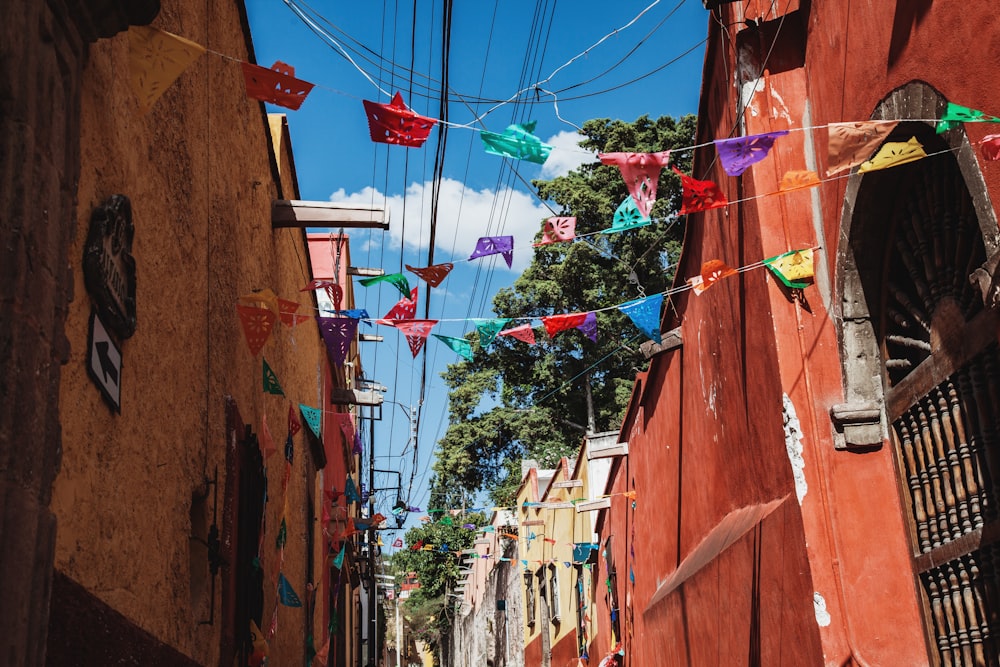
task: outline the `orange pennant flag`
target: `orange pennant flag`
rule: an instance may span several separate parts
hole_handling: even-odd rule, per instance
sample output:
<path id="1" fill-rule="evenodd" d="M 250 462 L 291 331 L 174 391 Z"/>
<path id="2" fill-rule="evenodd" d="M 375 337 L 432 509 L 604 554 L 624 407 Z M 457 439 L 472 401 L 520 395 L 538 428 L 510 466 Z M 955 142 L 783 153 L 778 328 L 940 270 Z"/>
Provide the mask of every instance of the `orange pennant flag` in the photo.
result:
<path id="1" fill-rule="evenodd" d="M 820 180 L 817 172 L 806 170 L 800 171 L 789 171 L 785 173 L 780 182 L 779 187 L 779 192 L 788 192 L 801 189 L 814 187 L 820 184 Z"/>
<path id="2" fill-rule="evenodd" d="M 705 262 L 702 266 L 700 275 L 691 278 L 687 281 L 692 287 L 696 294 L 700 295 L 710 287 L 723 278 L 738 274 L 738 272 L 721 261 L 716 259 Z"/>
<path id="3" fill-rule="evenodd" d="M 129 64 L 131 84 L 138 99 L 140 113 L 145 114 L 190 64 L 206 51 L 203 47 L 191 41 L 168 32 L 147 26 L 131 26 L 128 31 L 129 39 Z"/>
<path id="4" fill-rule="evenodd" d="M 828 156 L 827 175 L 829 176 L 851 168 L 865 161 L 895 128 L 898 122 L 863 121 L 862 122 L 833 123 L 828 125 Z"/>

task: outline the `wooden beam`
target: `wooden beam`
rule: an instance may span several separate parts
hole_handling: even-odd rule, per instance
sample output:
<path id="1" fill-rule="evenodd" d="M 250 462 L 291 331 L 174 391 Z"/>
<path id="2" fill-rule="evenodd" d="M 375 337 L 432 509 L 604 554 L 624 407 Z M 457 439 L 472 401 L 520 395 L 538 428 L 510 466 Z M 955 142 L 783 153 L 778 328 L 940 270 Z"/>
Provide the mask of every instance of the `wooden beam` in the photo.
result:
<path id="1" fill-rule="evenodd" d="M 597 448 L 597 447 L 588 448 L 587 456 L 589 460 L 603 458 L 609 458 L 617 456 L 628 456 L 628 442 L 622 442 L 610 446 Z"/>
<path id="2" fill-rule="evenodd" d="M 611 500 L 609 496 L 592 501 L 577 503 L 576 508 L 577 513 L 584 512 L 595 511 L 610 508 L 611 506 Z"/>
<path id="3" fill-rule="evenodd" d="M 374 228 L 389 229 L 389 213 L 384 207 L 317 201 L 289 200 L 273 200 L 272 205 L 272 228 L 332 227 L 355 228 Z"/>
<path id="4" fill-rule="evenodd" d="M 384 338 L 380 335 L 359 333 L 359 342 L 383 342 Z"/>
<path id="5" fill-rule="evenodd" d="M 564 488 L 583 487 L 583 479 L 572 479 L 570 480 L 554 482 L 552 485 L 553 488 Z"/>
<path id="6" fill-rule="evenodd" d="M 681 328 L 677 328 L 662 333 L 660 342 L 646 341 L 640 344 L 639 349 L 647 360 L 658 354 L 680 347 L 683 343 Z"/>
<path id="7" fill-rule="evenodd" d="M 384 397 L 382 393 L 374 391 L 365 391 L 346 389 L 332 389 L 330 400 L 332 404 L 343 405 L 356 405 L 377 406 L 383 403 Z"/>
<path id="8" fill-rule="evenodd" d="M 367 277 L 376 277 L 385 275 L 384 270 L 377 268 L 359 267 L 349 266 L 347 270 L 347 274 L 352 276 Z"/>

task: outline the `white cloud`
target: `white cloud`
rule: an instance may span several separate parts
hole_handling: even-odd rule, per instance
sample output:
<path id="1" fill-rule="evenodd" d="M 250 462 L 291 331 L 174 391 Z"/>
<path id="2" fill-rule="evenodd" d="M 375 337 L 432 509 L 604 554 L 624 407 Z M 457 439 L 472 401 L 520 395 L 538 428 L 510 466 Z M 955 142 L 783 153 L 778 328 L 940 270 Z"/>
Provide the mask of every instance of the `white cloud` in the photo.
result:
<path id="1" fill-rule="evenodd" d="M 531 244 L 543 221 L 552 215 L 551 211 L 526 192 L 507 188 L 495 192 L 489 189 L 474 190 L 453 179 L 445 179 L 441 182 L 435 244 L 435 263 L 466 258 L 475 247 L 478 238 L 485 236 L 514 235 L 514 254 L 513 271 L 520 273 L 530 262 L 533 252 Z M 405 201 L 403 195 L 391 195 L 387 201 L 384 194 L 373 188 L 367 187 L 358 192 L 347 194 L 343 188 L 336 191 L 329 197 L 331 201 L 346 203 L 385 204 L 390 208 L 390 235 L 395 245 L 405 243 L 408 250 L 426 251 L 428 247 L 432 183 L 414 183 L 407 187 Z M 498 258 L 496 269 L 506 270 L 506 263 Z M 404 219 L 406 228 L 404 239 L 403 225 Z"/>
<path id="2" fill-rule="evenodd" d="M 544 142 L 554 146 L 542 168 L 541 177 L 547 179 L 563 176 L 583 164 L 597 161 L 596 154 L 579 147 L 578 142 L 585 138 L 577 132 L 569 131 L 563 131 L 549 138 Z"/>

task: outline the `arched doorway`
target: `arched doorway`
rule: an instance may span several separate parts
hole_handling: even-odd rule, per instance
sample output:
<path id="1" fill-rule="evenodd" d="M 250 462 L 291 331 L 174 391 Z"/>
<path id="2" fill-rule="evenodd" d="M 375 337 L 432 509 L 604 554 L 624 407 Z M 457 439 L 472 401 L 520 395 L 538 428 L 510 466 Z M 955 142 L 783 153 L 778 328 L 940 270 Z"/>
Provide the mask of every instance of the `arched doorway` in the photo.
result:
<path id="1" fill-rule="evenodd" d="M 987 665 L 1000 661 L 1000 344 L 996 341 L 1000 316 L 985 306 L 978 284 L 969 277 L 997 252 L 997 228 L 975 160 L 961 129 L 937 136 L 931 123 L 902 121 L 888 140 L 905 141 L 915 135 L 930 157 L 891 169 L 852 176 L 847 195 L 842 236 L 848 238 L 838 257 L 838 276 L 842 308 L 841 335 L 845 388 L 849 403 L 878 407 L 878 419 L 894 448 L 898 483 L 911 538 L 914 583 L 924 603 L 928 651 L 942 665 Z M 916 83 L 894 92 L 880 107 L 875 118 L 936 118 L 945 101 L 927 85 Z M 878 549 L 878 535 L 872 535 L 872 549 Z"/>

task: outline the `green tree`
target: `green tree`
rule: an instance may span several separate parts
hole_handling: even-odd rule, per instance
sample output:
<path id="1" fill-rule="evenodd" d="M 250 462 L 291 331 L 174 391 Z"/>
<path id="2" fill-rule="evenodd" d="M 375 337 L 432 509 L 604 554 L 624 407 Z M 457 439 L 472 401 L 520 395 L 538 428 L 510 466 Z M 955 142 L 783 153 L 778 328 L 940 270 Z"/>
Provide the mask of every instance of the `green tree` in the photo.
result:
<path id="1" fill-rule="evenodd" d="M 404 537 L 408 547 L 393 554 L 391 566 L 398 583 L 410 572 L 414 572 L 421 586 L 411 592 L 404 605 L 404 612 L 412 632 L 434 648 L 450 629 L 455 598 L 448 596 L 457 586 L 461 564 L 461 551 L 472 548 L 477 532 L 463 526 L 472 524 L 477 527 L 487 523 L 482 513 L 462 514 L 453 517 L 450 513 L 433 512 L 434 520 L 409 529 Z"/>
<path id="2" fill-rule="evenodd" d="M 610 307 L 669 288 L 684 229 L 677 214 L 681 201 L 680 179 L 667 168 L 660 175 L 652 225 L 621 233 L 595 234 L 612 226 L 613 214 L 629 193 L 617 166 L 594 161 L 560 178 L 533 181 L 541 199 L 553 203 L 558 214 L 575 216 L 578 241 L 539 246 L 528 269 L 509 288 L 498 291 L 492 305 L 500 318 L 534 317 L 600 310 L 596 344 L 574 329 L 549 338 L 542 329 L 536 329 L 536 345 L 530 346 L 509 337 L 498 337 L 484 353 L 472 331 L 468 336 L 477 352 L 472 360 L 451 364 L 443 376 L 449 388 L 449 426 L 438 447 L 431 490 L 455 503 L 485 489 L 495 504 L 509 505 L 520 481 L 520 459 L 526 455 L 546 467 L 576 450 L 588 428 L 598 432 L 617 429 L 636 373 L 647 365 L 637 346 L 646 338 L 625 315 Z M 580 147 L 597 152 L 658 152 L 694 144 L 696 117 L 650 119 L 644 115 L 632 123 L 601 118 L 585 122 Z M 683 171 L 690 171 L 689 154 L 675 154 L 670 161 Z"/>

